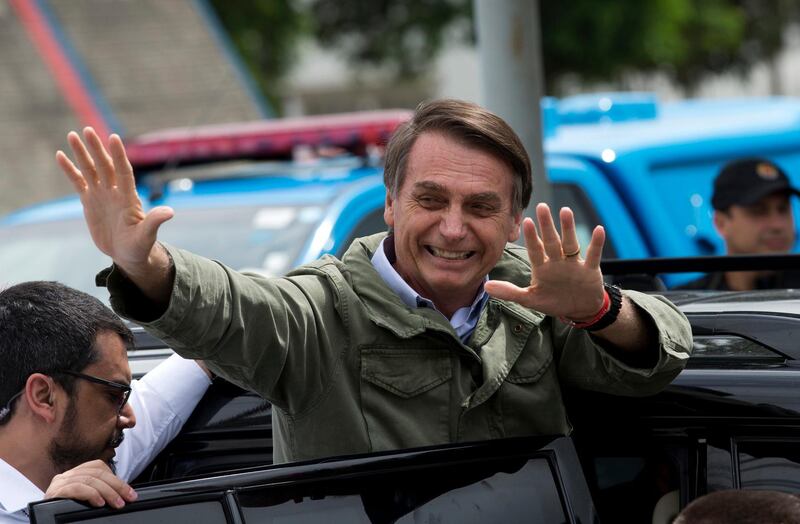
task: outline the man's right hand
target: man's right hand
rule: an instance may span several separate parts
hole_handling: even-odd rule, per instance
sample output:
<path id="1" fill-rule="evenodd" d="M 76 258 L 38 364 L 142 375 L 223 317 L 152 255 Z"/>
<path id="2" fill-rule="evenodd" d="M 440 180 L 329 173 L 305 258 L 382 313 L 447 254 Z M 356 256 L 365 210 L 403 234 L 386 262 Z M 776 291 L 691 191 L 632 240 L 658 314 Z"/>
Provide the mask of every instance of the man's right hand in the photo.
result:
<path id="1" fill-rule="evenodd" d="M 137 193 L 133 171 L 120 137 L 114 133 L 108 138 L 108 150 L 93 129 L 88 127 L 83 130 L 83 139 L 74 131 L 69 133 L 67 138 L 75 159 L 74 163 L 61 150 L 56 153 L 56 160 L 76 190 L 83 206 L 85 219 L 94 242 L 101 251 L 112 258 L 116 265 L 150 298 L 159 302 L 168 300 L 171 287 L 170 260 L 164 248 L 156 243 L 158 228 L 175 214 L 171 208 L 162 206 L 145 213 Z"/>
<path id="2" fill-rule="evenodd" d="M 138 496 L 131 486 L 113 474 L 108 465 L 101 460 L 94 460 L 80 465 L 54 477 L 45 494 L 45 499 L 58 498 L 68 498 L 86 502 L 98 508 L 107 504 L 114 508 L 122 508 L 126 502 L 134 502 Z"/>

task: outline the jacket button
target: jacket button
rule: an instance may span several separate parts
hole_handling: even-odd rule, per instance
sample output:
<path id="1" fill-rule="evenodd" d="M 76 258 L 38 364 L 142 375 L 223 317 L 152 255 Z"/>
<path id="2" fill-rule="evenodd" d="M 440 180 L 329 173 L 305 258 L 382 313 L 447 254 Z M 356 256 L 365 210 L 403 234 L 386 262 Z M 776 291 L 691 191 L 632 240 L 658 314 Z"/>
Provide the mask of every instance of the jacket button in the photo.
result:
<path id="1" fill-rule="evenodd" d="M 514 333 L 517 334 L 521 333 L 523 330 L 523 325 L 521 324 L 516 324 L 513 328 Z"/>

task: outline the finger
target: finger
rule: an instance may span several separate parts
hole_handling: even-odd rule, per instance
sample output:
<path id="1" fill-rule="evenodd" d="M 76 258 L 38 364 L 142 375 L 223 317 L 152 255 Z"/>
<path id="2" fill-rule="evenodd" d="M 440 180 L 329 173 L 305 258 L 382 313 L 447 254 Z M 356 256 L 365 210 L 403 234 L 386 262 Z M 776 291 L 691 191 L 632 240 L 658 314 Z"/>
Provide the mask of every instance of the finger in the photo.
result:
<path id="1" fill-rule="evenodd" d="M 64 486 L 58 495 L 62 497 L 66 496 L 70 498 L 80 499 L 79 495 L 90 497 L 86 500 L 96 506 L 100 506 L 107 504 L 117 509 L 125 506 L 126 503 L 120 491 L 128 492 L 130 488 L 118 488 L 109 484 L 105 479 L 89 476 L 75 477 L 72 482 Z"/>
<path id="2" fill-rule="evenodd" d="M 580 244 L 577 235 L 575 222 L 573 213 L 571 209 L 567 207 L 562 207 L 559 212 L 559 216 L 561 227 L 562 249 L 565 255 L 578 252 L 578 255 L 568 257 L 576 260 L 580 258 Z"/>
<path id="3" fill-rule="evenodd" d="M 87 184 L 82 174 L 78 169 L 62 150 L 56 151 L 56 160 L 59 166 L 71 183 L 77 192 L 81 194 L 88 188 Z"/>
<path id="4" fill-rule="evenodd" d="M 138 496 L 131 486 L 115 475 L 106 464 L 101 461 L 90 461 L 64 473 L 56 476 L 47 491 L 47 497 L 62 497 L 77 498 L 88 501 L 96 505 L 101 506 L 106 503 L 116 508 L 124 506 L 126 501 L 134 501 Z"/>
<path id="5" fill-rule="evenodd" d="M 112 506 L 118 508 L 124 506 L 126 501 L 131 502 L 135 500 L 138 496 L 131 486 L 111 472 L 109 469 L 97 476 L 91 477 L 86 482 L 98 491 L 105 501 Z"/>
<path id="6" fill-rule="evenodd" d="M 109 139 L 109 148 L 114 167 L 117 177 L 117 186 L 127 194 L 136 193 L 136 184 L 133 169 L 127 156 L 124 145 L 118 134 L 112 134 Z"/>
<path id="7" fill-rule="evenodd" d="M 114 165 L 111 158 L 101 140 L 93 128 L 87 126 L 83 131 L 84 138 L 87 144 L 94 161 L 96 170 L 101 180 L 105 183 L 107 187 L 114 187 L 116 184 L 116 177 L 114 171 Z"/>
<path id="8" fill-rule="evenodd" d="M 113 479 L 113 485 L 111 480 L 107 478 L 88 477 L 85 481 L 85 485 L 95 490 L 102 498 L 106 503 L 115 508 L 120 508 L 125 505 L 125 501 L 122 496 L 122 493 L 128 493 L 130 489 L 126 484 L 116 477 L 112 475 Z"/>
<path id="9" fill-rule="evenodd" d="M 152 209 L 145 217 L 143 223 L 145 234 L 148 238 L 155 242 L 158 230 L 163 223 L 171 219 L 174 215 L 174 211 L 172 208 L 165 206 L 159 206 Z"/>
<path id="10" fill-rule="evenodd" d="M 484 290 L 493 297 L 502 300 L 512 301 L 531 308 L 533 304 L 533 297 L 531 288 L 521 288 L 509 282 L 496 280 L 489 280 L 484 285 Z"/>
<path id="11" fill-rule="evenodd" d="M 597 225 L 593 231 L 591 240 L 586 252 L 585 265 L 592 269 L 599 269 L 602 256 L 603 247 L 605 242 L 605 232 L 603 226 Z"/>
<path id="12" fill-rule="evenodd" d="M 547 256 L 551 259 L 560 260 L 563 256 L 560 237 L 555 227 L 548 204 L 541 203 L 536 206 L 536 213 L 544 249 Z"/>
<path id="13" fill-rule="evenodd" d="M 82 140 L 76 132 L 73 131 L 68 134 L 67 139 L 74 156 L 76 165 L 77 165 L 88 185 L 95 185 L 99 183 L 93 160 Z"/>
<path id="14" fill-rule="evenodd" d="M 91 486 L 77 482 L 63 485 L 53 491 L 49 489 L 45 495 L 45 499 L 54 498 L 68 498 L 86 502 L 95 507 L 102 507 L 107 503 L 102 494 Z"/>
<path id="15" fill-rule="evenodd" d="M 535 224 L 531 218 L 526 217 L 523 222 L 523 232 L 530 262 L 532 266 L 539 266 L 545 262 L 545 254 L 543 245 L 536 230 Z"/>

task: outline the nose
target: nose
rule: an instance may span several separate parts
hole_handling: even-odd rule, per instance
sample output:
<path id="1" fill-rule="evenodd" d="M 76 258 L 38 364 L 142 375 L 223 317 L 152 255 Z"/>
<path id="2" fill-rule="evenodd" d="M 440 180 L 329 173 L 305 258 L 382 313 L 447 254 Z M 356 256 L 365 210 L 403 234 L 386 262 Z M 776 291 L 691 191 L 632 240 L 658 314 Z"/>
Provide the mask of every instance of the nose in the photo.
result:
<path id="1" fill-rule="evenodd" d="M 449 206 L 442 214 L 440 222 L 440 231 L 443 237 L 450 239 L 458 239 L 465 236 L 466 226 L 463 214 L 461 210 L 458 206 Z"/>
<path id="2" fill-rule="evenodd" d="M 132 406 L 128 401 L 123 407 L 120 412 L 118 416 L 118 427 L 125 429 L 131 428 L 135 426 L 136 422 L 136 418 Z"/>

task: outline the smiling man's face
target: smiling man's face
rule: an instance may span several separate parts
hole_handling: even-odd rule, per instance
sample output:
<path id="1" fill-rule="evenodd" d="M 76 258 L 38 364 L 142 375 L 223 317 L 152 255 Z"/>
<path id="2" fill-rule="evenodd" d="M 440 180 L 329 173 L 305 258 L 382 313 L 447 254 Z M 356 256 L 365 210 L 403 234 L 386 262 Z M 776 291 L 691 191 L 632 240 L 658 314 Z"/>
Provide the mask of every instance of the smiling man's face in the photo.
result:
<path id="1" fill-rule="evenodd" d="M 448 318 L 457 308 L 470 305 L 484 278 L 501 257 L 505 244 L 518 238 L 521 214 L 513 211 L 512 200 L 513 174 L 509 166 L 490 154 L 462 144 L 440 133 L 427 132 L 418 137 L 409 153 L 405 177 L 394 198 L 388 194 L 384 215 L 385 221 L 394 231 L 396 259 L 395 268 L 408 284 L 421 295 L 431 300 Z"/>

